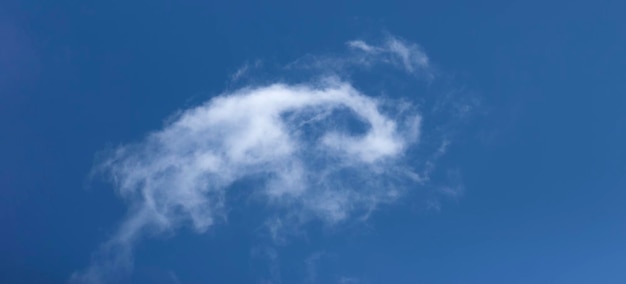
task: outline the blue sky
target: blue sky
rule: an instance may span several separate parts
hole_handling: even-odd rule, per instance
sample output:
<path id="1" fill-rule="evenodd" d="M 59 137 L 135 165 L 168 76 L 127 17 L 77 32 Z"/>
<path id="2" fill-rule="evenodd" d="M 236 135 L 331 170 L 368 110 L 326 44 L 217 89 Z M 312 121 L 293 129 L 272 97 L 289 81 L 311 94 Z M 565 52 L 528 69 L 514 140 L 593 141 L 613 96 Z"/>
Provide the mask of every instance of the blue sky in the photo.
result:
<path id="1" fill-rule="evenodd" d="M 315 4 L 280 1 L 261 3 L 194 1 L 114 1 L 91 3 L 76 1 L 7 1 L 0 2 L 0 283 L 624 283 L 626 259 L 626 105 L 625 4 L 619 1 L 433 1 L 429 3 L 320 2 Z"/>

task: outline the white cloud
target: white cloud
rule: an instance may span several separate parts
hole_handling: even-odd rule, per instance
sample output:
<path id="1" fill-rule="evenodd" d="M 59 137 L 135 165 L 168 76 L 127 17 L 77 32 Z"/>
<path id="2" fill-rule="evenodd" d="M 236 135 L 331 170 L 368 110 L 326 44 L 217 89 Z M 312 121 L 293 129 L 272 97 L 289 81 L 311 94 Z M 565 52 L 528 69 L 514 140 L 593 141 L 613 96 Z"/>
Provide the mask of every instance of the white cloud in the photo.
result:
<path id="1" fill-rule="evenodd" d="M 365 57 L 361 56 L 357 58 L 364 63 L 369 63 L 373 60 L 381 60 L 401 66 L 408 72 L 412 73 L 420 71 L 422 73 L 430 77 L 432 76 L 428 57 L 419 45 L 413 43 L 409 43 L 393 36 L 388 36 L 386 40 L 380 45 L 372 45 L 360 40 L 355 40 L 347 42 L 347 45 L 351 48 L 365 53 Z M 370 56 L 372 55 L 377 55 L 374 57 Z"/>
<path id="2" fill-rule="evenodd" d="M 354 41 L 350 41 L 347 43 L 349 47 L 356 49 L 359 49 L 366 52 L 379 52 L 381 51 L 380 48 L 372 46 L 361 40 L 352 40 Z"/>
<path id="3" fill-rule="evenodd" d="M 435 74 L 434 69 L 431 65 L 428 57 L 420 45 L 389 35 L 383 41 L 376 43 L 369 43 L 363 40 L 355 40 L 347 41 L 346 44 L 349 49 L 349 53 L 331 56 L 307 55 L 285 66 L 290 70 L 306 69 L 315 71 L 324 74 L 336 74 L 343 75 L 357 69 L 367 69 L 385 65 L 392 66 L 416 77 L 422 79 L 431 80 L 435 78 Z"/>
<path id="4" fill-rule="evenodd" d="M 119 193 L 129 203 L 129 212 L 114 235 L 94 254 L 91 265 L 87 269 L 73 274 L 71 280 L 76 283 L 115 283 L 113 275 L 125 275 L 132 269 L 133 248 L 142 238 L 188 226 L 201 234 L 217 223 L 226 219 L 229 194 L 237 181 L 252 177 L 259 181 L 251 191 L 255 200 L 268 204 L 267 228 L 272 237 L 279 241 L 285 233 L 315 219 L 330 226 L 354 218 L 365 219 L 381 205 L 393 202 L 408 189 L 427 180 L 424 169 L 419 175 L 407 154 L 417 146 L 421 133 L 422 117 L 408 101 L 395 101 L 369 96 L 358 90 L 348 81 L 337 76 L 328 77 L 304 84 L 273 84 L 244 88 L 217 96 L 202 105 L 183 111 L 161 129 L 150 134 L 140 142 L 123 146 L 111 151 L 101 162 L 97 170 L 109 176 Z M 332 69 L 348 65 L 360 66 L 366 62 L 389 63 L 409 73 L 422 72 L 430 75 L 428 59 L 418 46 L 390 37 L 381 46 L 375 46 L 362 41 L 352 41 L 347 44 L 361 53 L 343 61 L 336 59 L 315 62 Z M 233 81 L 239 78 L 250 69 L 245 67 L 234 74 Z M 341 283 L 352 283 L 353 279 L 345 278 Z"/>
<path id="5" fill-rule="evenodd" d="M 252 63 L 246 63 L 235 71 L 231 76 L 231 82 L 235 82 L 238 81 L 243 78 L 249 73 L 250 73 L 252 69 L 256 69 L 260 67 L 263 63 L 259 60 L 257 60 Z"/>
<path id="6" fill-rule="evenodd" d="M 332 224 L 344 220 L 356 212 L 367 210 L 395 199 L 400 188 L 399 180 L 406 179 L 403 152 L 416 143 L 413 132 L 419 128 L 419 114 L 406 112 L 402 118 L 394 120 L 379 110 L 378 101 L 359 92 L 348 83 L 328 79 L 321 86 L 275 84 L 221 95 L 198 107 L 186 111 L 162 130 L 152 133 L 142 142 L 117 148 L 101 165 L 101 170 L 109 173 L 121 195 L 129 201 L 132 209 L 130 215 L 105 249 L 111 246 L 130 252 L 134 243 L 147 231 L 159 232 L 174 229 L 181 224 L 189 223 L 199 232 L 204 232 L 225 214 L 224 207 L 230 185 L 243 178 L 253 176 L 261 177 L 265 182 L 256 189 L 267 202 L 289 211 L 291 221 L 302 222 L 316 218 Z M 369 127 L 365 133 L 353 133 L 335 126 L 342 112 L 347 112 Z M 91 279 L 98 269 L 75 275 L 75 279 Z M 316 133 L 300 133 L 303 128 L 315 129 Z M 413 123 L 408 129 L 398 128 L 407 121 Z"/>

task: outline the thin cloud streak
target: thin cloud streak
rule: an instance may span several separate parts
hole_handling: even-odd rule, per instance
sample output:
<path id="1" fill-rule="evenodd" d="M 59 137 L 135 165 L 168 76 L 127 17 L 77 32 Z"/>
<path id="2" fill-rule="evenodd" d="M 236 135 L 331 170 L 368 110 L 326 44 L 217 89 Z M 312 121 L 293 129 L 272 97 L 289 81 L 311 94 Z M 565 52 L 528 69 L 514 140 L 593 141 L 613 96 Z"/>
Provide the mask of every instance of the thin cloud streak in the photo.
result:
<path id="1" fill-rule="evenodd" d="M 287 69 L 306 69 L 313 70 L 322 74 L 327 74 L 342 75 L 356 69 L 367 69 L 385 65 L 394 67 L 407 73 L 415 76 L 415 78 L 424 79 L 428 81 L 435 79 L 435 73 L 428 57 L 421 46 L 390 35 L 377 44 L 369 43 L 363 40 L 352 40 L 345 43 L 349 49 L 349 53 L 332 56 L 307 55 L 287 65 Z"/>
<path id="2" fill-rule="evenodd" d="M 347 45 L 351 48 L 362 52 L 366 55 L 357 55 L 363 63 L 370 63 L 370 59 L 382 60 L 403 67 L 407 72 L 412 73 L 419 71 L 431 77 L 429 58 L 419 45 L 407 42 L 395 37 L 390 36 L 380 45 L 372 45 L 362 40 L 355 40 L 347 42 Z M 377 55 L 374 57 L 370 56 L 372 55 Z"/>

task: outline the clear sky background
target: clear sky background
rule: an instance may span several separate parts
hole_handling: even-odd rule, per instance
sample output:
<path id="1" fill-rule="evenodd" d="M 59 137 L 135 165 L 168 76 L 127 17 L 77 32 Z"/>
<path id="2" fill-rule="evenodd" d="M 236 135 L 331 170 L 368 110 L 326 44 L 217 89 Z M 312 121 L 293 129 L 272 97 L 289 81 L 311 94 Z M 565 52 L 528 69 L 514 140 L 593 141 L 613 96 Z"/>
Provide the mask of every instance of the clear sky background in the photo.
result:
<path id="1" fill-rule="evenodd" d="M 455 117 L 445 154 L 438 159 L 430 181 L 413 186 L 397 200 L 380 205 L 367 219 L 352 217 L 332 225 L 316 220 L 302 224 L 280 241 L 267 239 L 263 219 L 269 205 L 245 197 L 259 185 L 255 180 L 242 180 L 234 185 L 241 193 L 229 198 L 227 219 L 218 222 L 203 233 L 198 233 L 188 224 L 161 233 L 149 232 L 133 246 L 133 267 L 118 273 L 129 283 L 626 283 L 626 40 L 626 4 L 622 1 L 369 1 L 273 1 L 267 2 L 168 1 L 1 1 L 0 6 L 0 283 L 64 283 L 91 265 L 101 244 L 110 240 L 123 220 L 129 217 L 128 204 L 107 180 L 91 174 L 101 151 L 141 140 L 149 133 L 163 128 L 168 118 L 225 92 L 275 81 L 305 81 L 308 73 L 280 68 L 308 56 L 342 56 L 348 41 L 359 39 L 378 45 L 391 35 L 419 45 L 429 58 L 434 80 L 427 74 L 393 76 L 385 67 L 351 78 L 355 88 L 368 95 L 383 94 L 416 102 L 424 122 L 422 146 L 437 126 L 428 114 L 428 101 L 439 96 L 472 107 L 472 116 Z M 246 65 L 249 70 L 243 79 L 232 77 Z M 418 151 L 407 160 L 425 159 Z M 444 194 L 452 186 L 454 194 Z"/>

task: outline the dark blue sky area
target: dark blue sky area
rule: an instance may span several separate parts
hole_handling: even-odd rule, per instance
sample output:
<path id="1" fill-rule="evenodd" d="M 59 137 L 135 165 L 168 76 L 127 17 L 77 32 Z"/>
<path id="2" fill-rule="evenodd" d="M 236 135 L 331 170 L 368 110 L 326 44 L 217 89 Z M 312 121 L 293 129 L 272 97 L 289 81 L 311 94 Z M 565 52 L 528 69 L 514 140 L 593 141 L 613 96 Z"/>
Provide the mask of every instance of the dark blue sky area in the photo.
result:
<path id="1" fill-rule="evenodd" d="M 454 86 L 481 98 L 481 115 L 464 125 L 439 166 L 457 169 L 466 192 L 459 198 L 442 200 L 440 210 L 425 210 L 420 201 L 408 198 L 375 213 L 365 225 L 330 232 L 313 224 L 308 237 L 295 239 L 276 249 L 257 244 L 257 228 L 247 226 L 250 217 L 241 209 L 233 208 L 228 225 L 217 226 L 202 236 L 185 229 L 174 235 L 150 239 L 137 247 L 132 283 L 258 283 L 272 277 L 273 267 L 279 266 L 281 283 L 340 283 L 358 279 L 362 283 L 626 283 L 626 52 L 626 3 L 621 1 L 436 1 L 426 2 L 303 1 L 237 2 L 189 1 L 0 1 L 0 257 L 0 283 L 66 283 L 71 273 L 88 266 L 90 255 L 112 232 L 127 210 L 110 185 L 89 178 L 96 153 L 106 148 L 133 141 L 162 126 L 164 118 L 231 88 L 230 78 L 243 64 L 261 60 L 268 65 L 283 65 L 308 54 L 327 54 L 343 48 L 345 42 L 356 38 L 375 39 L 388 32 L 421 45 L 433 63 Z M 271 261 L 271 249 L 278 250 L 279 259 Z"/>

